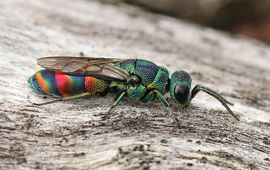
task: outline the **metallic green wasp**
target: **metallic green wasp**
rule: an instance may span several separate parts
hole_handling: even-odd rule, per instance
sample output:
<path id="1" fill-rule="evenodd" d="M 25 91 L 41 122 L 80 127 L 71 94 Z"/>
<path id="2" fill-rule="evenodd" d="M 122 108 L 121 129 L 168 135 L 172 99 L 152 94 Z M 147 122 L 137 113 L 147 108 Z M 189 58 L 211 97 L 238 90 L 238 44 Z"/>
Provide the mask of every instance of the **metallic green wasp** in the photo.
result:
<path id="1" fill-rule="evenodd" d="M 30 86 L 39 94 L 43 94 L 58 97 L 58 99 L 48 102 L 39 104 L 46 104 L 58 101 L 73 99 L 94 94 L 100 94 L 104 95 L 114 93 L 116 96 L 112 105 L 105 115 L 104 118 L 108 117 L 112 108 L 119 104 L 120 101 L 125 98 L 132 100 L 140 100 L 143 102 L 149 102 L 157 98 L 158 98 L 167 110 L 169 103 L 164 96 L 166 93 L 170 93 L 171 99 L 181 107 L 187 106 L 196 95 L 198 92 L 203 91 L 219 100 L 221 103 L 235 119 L 239 120 L 237 116 L 233 114 L 228 105 L 233 105 L 216 92 L 202 85 L 198 84 L 191 90 L 191 78 L 189 74 L 182 70 L 174 72 L 170 78 L 168 70 L 149 61 L 138 59 L 129 59 L 125 60 L 112 58 L 100 58 L 78 57 L 66 57 L 54 56 L 52 57 L 46 57 L 38 59 L 38 64 L 46 69 L 39 71 L 29 78 Z M 175 114 L 172 114 L 174 119 L 178 121 Z"/>

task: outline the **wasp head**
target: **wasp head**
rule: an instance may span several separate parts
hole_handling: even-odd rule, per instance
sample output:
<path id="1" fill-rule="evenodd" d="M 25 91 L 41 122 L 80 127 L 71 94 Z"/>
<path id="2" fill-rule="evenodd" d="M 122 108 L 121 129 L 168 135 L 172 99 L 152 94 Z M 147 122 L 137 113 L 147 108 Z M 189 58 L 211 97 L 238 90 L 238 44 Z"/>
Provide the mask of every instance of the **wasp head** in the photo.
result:
<path id="1" fill-rule="evenodd" d="M 172 99 L 177 102 L 177 104 L 181 106 L 182 107 L 188 105 L 190 100 L 190 94 L 191 82 L 191 78 L 189 74 L 187 72 L 180 70 L 181 71 L 177 71 L 172 74 L 170 82 L 170 94 Z"/>

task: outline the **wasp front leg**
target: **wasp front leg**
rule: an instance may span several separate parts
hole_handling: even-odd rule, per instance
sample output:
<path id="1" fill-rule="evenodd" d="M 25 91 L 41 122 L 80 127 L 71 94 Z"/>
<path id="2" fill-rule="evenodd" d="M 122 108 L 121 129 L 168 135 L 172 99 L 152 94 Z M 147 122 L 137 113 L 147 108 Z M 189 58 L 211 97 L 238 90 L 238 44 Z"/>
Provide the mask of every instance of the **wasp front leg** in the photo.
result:
<path id="1" fill-rule="evenodd" d="M 169 112 L 168 106 L 169 108 L 169 104 L 168 102 L 162 94 L 157 90 L 153 90 L 149 92 L 148 92 L 146 96 L 141 100 L 146 103 L 152 101 L 155 97 L 156 95 L 161 102 L 165 108 L 170 114 L 173 117 L 174 121 L 175 119 L 178 123 L 179 121 L 176 116 L 175 114 L 170 111 Z"/>

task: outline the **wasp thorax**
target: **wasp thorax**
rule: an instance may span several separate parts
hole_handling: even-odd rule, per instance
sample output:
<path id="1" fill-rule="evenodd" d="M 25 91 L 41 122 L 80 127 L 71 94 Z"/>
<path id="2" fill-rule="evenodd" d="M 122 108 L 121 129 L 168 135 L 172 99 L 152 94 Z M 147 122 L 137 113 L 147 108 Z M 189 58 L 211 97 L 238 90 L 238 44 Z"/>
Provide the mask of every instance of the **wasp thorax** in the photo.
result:
<path id="1" fill-rule="evenodd" d="M 177 101 L 180 104 L 184 105 L 188 103 L 189 101 L 190 96 L 191 80 L 190 76 L 187 72 L 180 70 L 181 71 L 177 71 L 172 74 L 170 84 L 170 92 L 172 99 Z"/>

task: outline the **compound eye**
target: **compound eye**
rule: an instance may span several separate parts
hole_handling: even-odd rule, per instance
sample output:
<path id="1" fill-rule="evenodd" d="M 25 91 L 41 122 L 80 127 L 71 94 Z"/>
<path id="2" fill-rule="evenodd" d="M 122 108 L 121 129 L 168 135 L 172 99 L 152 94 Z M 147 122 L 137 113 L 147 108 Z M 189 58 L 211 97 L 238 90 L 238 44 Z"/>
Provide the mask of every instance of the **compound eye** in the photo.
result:
<path id="1" fill-rule="evenodd" d="M 181 84 L 177 84 L 174 90 L 174 95 L 178 102 L 183 103 L 187 102 L 188 101 L 189 93 L 189 88 L 186 86 Z"/>

